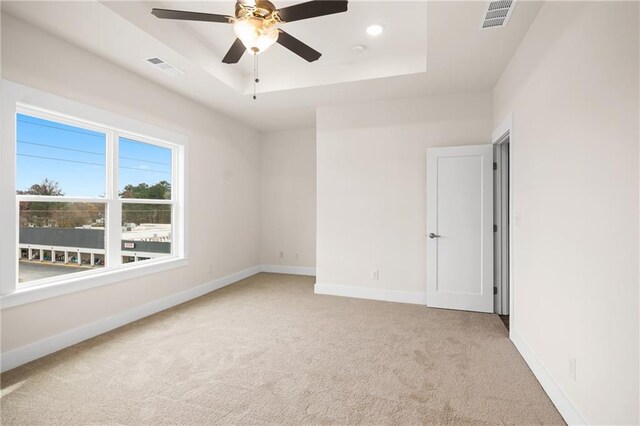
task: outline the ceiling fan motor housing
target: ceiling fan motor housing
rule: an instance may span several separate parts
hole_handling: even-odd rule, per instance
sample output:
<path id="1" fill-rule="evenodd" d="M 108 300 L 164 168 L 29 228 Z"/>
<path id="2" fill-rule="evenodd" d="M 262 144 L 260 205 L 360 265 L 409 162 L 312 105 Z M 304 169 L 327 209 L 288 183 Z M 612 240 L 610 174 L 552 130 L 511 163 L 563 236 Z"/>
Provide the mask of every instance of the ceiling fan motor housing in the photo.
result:
<path id="1" fill-rule="evenodd" d="M 267 0 L 255 0 L 255 6 L 251 5 L 246 5 L 239 2 L 236 3 L 235 14 L 236 19 L 241 19 L 250 16 L 267 20 L 272 19 L 277 22 L 281 21 L 274 4 Z"/>

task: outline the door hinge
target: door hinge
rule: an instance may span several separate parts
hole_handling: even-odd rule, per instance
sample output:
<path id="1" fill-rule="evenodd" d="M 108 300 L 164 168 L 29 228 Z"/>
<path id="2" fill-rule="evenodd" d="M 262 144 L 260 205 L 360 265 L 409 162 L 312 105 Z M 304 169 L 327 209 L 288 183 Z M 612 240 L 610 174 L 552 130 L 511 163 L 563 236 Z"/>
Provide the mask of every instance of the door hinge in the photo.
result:
<path id="1" fill-rule="evenodd" d="M 498 288 L 494 286 L 493 289 L 493 294 L 496 295 L 497 295 L 498 291 Z"/>
<path id="2" fill-rule="evenodd" d="M 493 162 L 493 170 L 497 170 L 497 162 Z"/>
<path id="3" fill-rule="evenodd" d="M 497 225 L 494 224 L 493 227 L 493 232 L 497 232 L 498 228 Z"/>

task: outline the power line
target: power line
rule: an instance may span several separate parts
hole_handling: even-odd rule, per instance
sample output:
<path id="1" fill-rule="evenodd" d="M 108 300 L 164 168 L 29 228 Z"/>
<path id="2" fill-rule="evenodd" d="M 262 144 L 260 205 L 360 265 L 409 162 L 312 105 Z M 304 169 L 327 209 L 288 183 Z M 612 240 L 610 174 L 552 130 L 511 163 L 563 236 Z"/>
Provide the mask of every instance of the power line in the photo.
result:
<path id="1" fill-rule="evenodd" d="M 93 165 L 104 167 L 106 165 L 102 164 L 83 161 L 63 159 L 51 157 L 39 156 L 27 154 L 22 154 L 18 153 L 17 156 L 21 156 L 26 157 L 43 159 L 74 163 Z"/>
<path id="2" fill-rule="evenodd" d="M 45 144 L 26 141 L 22 140 L 18 140 L 17 142 L 19 143 L 46 147 L 53 148 L 70 151 L 83 153 L 96 155 L 105 156 L 105 153 L 101 153 L 97 152 L 83 150 L 71 148 L 62 147 L 58 146 Z"/>
<path id="3" fill-rule="evenodd" d="M 96 137 L 104 137 L 106 140 L 106 134 L 97 132 L 92 132 L 92 131 L 80 129 L 75 127 L 71 129 L 56 126 L 33 122 L 25 120 L 18 119 L 17 122 L 22 123 L 43 127 L 51 128 L 53 129 L 71 132 L 82 134 L 89 136 Z M 93 134 L 97 133 L 99 134 Z"/>
<path id="4" fill-rule="evenodd" d="M 168 150 L 170 149 L 166 148 L 165 148 L 155 145 L 126 138 L 122 137 L 120 139 L 119 137 L 120 145 L 121 146 L 123 141 L 124 142 L 139 145 L 151 146 L 157 149 Z M 120 156 L 119 158 L 123 158 L 135 160 L 140 160 L 137 158 L 133 158 L 124 156 Z M 170 165 L 170 163 L 166 163 L 154 162 L 158 164 L 169 165 Z M 142 161 L 146 161 L 148 160 L 144 160 Z M 148 162 L 152 162 L 154 161 L 150 161 Z"/>
<path id="5" fill-rule="evenodd" d="M 131 160 L 144 162 L 157 164 L 162 165 L 166 165 L 170 166 L 172 164 L 168 163 L 158 162 L 149 160 L 145 160 L 137 158 L 123 156 L 119 156 L 119 159 L 126 159 Z"/>
<path id="6" fill-rule="evenodd" d="M 22 140 L 16 141 L 19 143 L 46 147 L 64 150 L 82 153 L 97 155 L 101 156 L 105 156 L 105 153 L 96 152 L 64 147 L 53 145 L 38 143 Z M 159 162 L 140 158 L 136 158 L 124 156 L 119 156 L 120 159 L 126 159 L 130 160 L 169 166 L 172 165 L 169 163 Z"/>
<path id="7" fill-rule="evenodd" d="M 153 172 L 158 173 L 167 174 L 171 175 L 171 172 L 157 170 L 151 169 L 143 169 L 132 167 L 119 166 L 120 169 L 126 169 L 138 171 L 147 172 Z"/>
<path id="8" fill-rule="evenodd" d="M 52 157 L 40 156 L 28 154 L 24 154 L 18 153 L 17 156 L 19 156 L 49 160 L 67 162 L 80 164 L 93 165 L 103 167 L 105 167 L 105 164 L 96 163 L 84 161 L 64 159 Z M 120 166 L 119 169 L 126 169 L 133 170 L 141 172 L 149 172 L 167 174 L 171 175 L 171 172 L 151 169 L 143 169 L 132 167 Z"/>

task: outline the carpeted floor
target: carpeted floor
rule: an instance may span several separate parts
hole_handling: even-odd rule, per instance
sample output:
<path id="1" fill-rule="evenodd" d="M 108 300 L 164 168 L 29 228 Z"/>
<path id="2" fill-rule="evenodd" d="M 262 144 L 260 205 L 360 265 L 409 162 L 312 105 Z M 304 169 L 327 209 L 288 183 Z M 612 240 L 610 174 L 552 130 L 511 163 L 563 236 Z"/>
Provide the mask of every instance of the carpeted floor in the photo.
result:
<path id="1" fill-rule="evenodd" d="M 190 302 L 100 336 L 8 372 L 2 375 L 1 424 L 128 424 L 132 425 L 183 424 L 420 424 L 564 424 L 562 419 L 508 338 L 507 331 L 497 315 L 430 309 L 422 306 L 313 295 L 313 277 L 260 274 Z"/>

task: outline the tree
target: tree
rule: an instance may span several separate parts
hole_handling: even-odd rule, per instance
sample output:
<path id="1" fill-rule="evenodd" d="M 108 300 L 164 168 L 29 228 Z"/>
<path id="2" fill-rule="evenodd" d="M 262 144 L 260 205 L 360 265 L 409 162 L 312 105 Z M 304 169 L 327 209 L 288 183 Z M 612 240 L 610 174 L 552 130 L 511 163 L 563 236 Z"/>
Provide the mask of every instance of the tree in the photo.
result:
<path id="1" fill-rule="evenodd" d="M 89 203 L 68 203 L 63 207 L 54 211 L 51 218 L 53 223 L 58 227 L 65 228 L 71 228 L 80 227 L 93 224 L 97 218 L 104 215 L 104 205 Z"/>
<path id="2" fill-rule="evenodd" d="M 123 222 L 136 224 L 147 223 L 166 224 L 170 223 L 171 217 L 171 205 L 149 204 L 141 204 L 123 203 L 122 214 L 123 218 Z M 119 194 L 121 198 L 166 200 L 171 198 L 171 184 L 164 180 L 150 186 L 144 182 L 137 185 L 126 185 L 123 191 Z"/>
<path id="3" fill-rule="evenodd" d="M 43 227 L 54 226 L 64 228 L 73 228 L 88 225 L 95 223 L 97 218 L 104 217 L 104 204 L 97 203 L 69 202 L 42 202 L 22 201 L 20 204 L 20 226 L 30 226 Z M 57 181 L 45 179 L 41 184 L 33 184 L 27 191 L 16 191 L 20 195 L 55 196 L 63 196 L 64 194 Z"/>
<path id="4" fill-rule="evenodd" d="M 53 215 L 63 207 L 65 203 L 49 202 L 20 202 L 20 219 L 21 225 L 50 226 L 52 223 Z M 41 183 L 31 185 L 31 187 L 25 191 L 19 190 L 16 191 L 18 195 L 60 196 L 63 196 L 64 194 L 57 181 L 46 178 Z"/>
<path id="5" fill-rule="evenodd" d="M 132 185 L 130 184 L 125 186 L 123 191 L 119 195 L 123 198 L 153 199 L 171 199 L 171 184 L 164 180 L 150 186 L 144 182 L 137 185 Z"/>
<path id="6" fill-rule="evenodd" d="M 50 180 L 46 178 L 39 184 L 33 184 L 28 190 L 24 191 L 18 190 L 16 191 L 18 195 L 32 195 L 55 196 L 63 196 L 64 194 L 60 187 L 58 182 L 54 180 Z"/>

